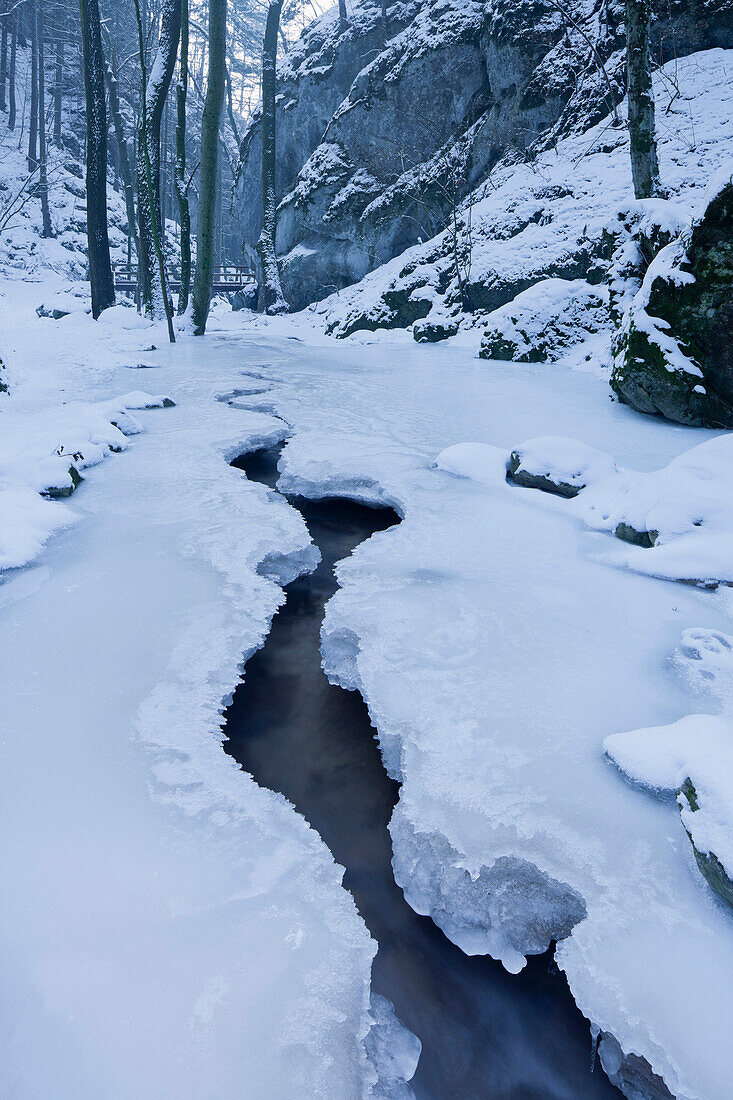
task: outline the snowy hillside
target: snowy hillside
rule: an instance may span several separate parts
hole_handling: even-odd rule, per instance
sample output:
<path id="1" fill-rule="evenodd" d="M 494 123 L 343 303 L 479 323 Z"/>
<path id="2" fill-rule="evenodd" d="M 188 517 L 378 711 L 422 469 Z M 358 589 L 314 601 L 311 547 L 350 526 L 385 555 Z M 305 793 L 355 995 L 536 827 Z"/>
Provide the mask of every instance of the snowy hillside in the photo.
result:
<path id="1" fill-rule="evenodd" d="M 457 250 L 450 228 L 423 245 L 412 248 L 350 287 L 311 308 L 328 333 L 342 337 L 359 330 L 411 327 L 417 340 L 446 339 L 462 328 L 506 332 L 512 300 L 526 291 L 529 310 L 539 316 L 539 330 L 554 316 L 545 295 L 545 279 L 584 280 L 603 294 L 606 287 L 620 296 L 629 290 L 618 285 L 624 250 L 636 247 L 640 233 L 673 235 L 689 221 L 714 173 L 733 157 L 733 51 L 712 50 L 670 63 L 655 76 L 655 93 L 659 107 L 659 153 L 666 200 L 632 200 L 627 127 L 615 127 L 610 115 L 586 132 L 564 138 L 529 164 L 498 168 L 461 208 Z M 576 340 L 598 325 L 590 309 L 570 322 Z M 488 348 L 487 357 L 495 357 L 497 349 Z M 500 357 L 515 358 L 516 349 Z M 467 297 L 473 311 L 463 308 Z M 461 272 L 455 271 L 458 252 Z M 466 285 L 462 293 L 459 274 Z"/>

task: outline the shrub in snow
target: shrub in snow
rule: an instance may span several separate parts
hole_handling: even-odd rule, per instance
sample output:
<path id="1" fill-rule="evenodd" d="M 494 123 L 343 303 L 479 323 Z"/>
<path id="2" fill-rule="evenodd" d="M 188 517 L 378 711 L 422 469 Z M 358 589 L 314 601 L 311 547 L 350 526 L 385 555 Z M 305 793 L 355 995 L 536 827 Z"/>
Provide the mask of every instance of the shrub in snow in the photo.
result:
<path id="1" fill-rule="evenodd" d="M 613 476 L 618 471 L 614 460 L 608 455 L 574 439 L 547 436 L 529 441 L 512 451 L 508 466 L 508 474 L 517 484 L 550 492 L 569 498 L 575 496 L 587 485 Z"/>
<path id="2" fill-rule="evenodd" d="M 612 388 L 622 400 L 644 413 L 659 414 L 685 425 L 733 428 L 733 314 L 733 183 L 730 167 L 711 186 L 704 211 L 688 232 L 662 250 L 652 263 L 626 315 L 616 343 Z"/>
<path id="3" fill-rule="evenodd" d="M 613 734 L 604 741 L 604 752 L 632 781 L 659 793 L 676 794 L 683 825 L 692 845 L 698 867 L 710 885 L 724 900 L 733 906 L 733 727 L 725 718 L 693 713 L 670 725 Z"/>
<path id="4" fill-rule="evenodd" d="M 489 317 L 479 352 L 480 358 L 506 360 L 517 362 L 542 362 L 559 358 L 568 347 L 580 341 L 588 334 L 601 331 L 610 325 L 607 301 L 607 293 L 604 288 L 591 287 L 584 279 L 570 280 L 553 278 L 543 280 L 518 295 L 509 303 L 495 310 Z"/>

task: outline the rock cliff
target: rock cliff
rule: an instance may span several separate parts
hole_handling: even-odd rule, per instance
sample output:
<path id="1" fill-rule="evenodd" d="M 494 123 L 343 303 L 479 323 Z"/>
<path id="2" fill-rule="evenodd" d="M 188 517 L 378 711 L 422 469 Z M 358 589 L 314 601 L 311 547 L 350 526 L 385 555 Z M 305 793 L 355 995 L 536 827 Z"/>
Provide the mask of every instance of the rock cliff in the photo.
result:
<path id="1" fill-rule="evenodd" d="M 589 0 L 568 6 L 549 0 L 403 0 L 390 6 L 383 26 L 380 4 L 359 0 L 349 6 L 349 26 L 341 29 L 336 8 L 316 20 L 280 64 L 277 110 L 279 227 L 277 240 L 285 292 L 294 310 L 350 285 L 409 247 L 434 236 L 455 221 L 459 204 L 502 160 L 528 160 L 569 131 L 581 129 L 603 116 L 623 97 L 623 5 Z M 710 47 L 733 45 L 733 6 L 722 0 L 665 3 L 659 3 L 654 32 L 654 56 L 661 60 Z M 238 208 L 244 244 L 252 259 L 261 224 L 259 117 L 254 116 L 243 142 Z"/>

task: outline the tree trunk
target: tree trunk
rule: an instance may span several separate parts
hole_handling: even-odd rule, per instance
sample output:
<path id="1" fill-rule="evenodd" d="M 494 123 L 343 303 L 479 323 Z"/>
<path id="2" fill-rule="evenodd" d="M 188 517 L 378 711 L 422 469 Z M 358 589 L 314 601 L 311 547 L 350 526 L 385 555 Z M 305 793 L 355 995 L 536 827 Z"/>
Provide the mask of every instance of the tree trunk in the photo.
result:
<path id="1" fill-rule="evenodd" d="M 224 96 L 226 53 L 226 28 L 227 0 L 210 0 L 208 37 L 209 47 L 209 73 L 201 126 L 201 167 L 199 191 L 197 253 L 192 309 L 195 335 L 203 335 L 205 331 L 211 296 L 218 158 L 219 128 Z"/>
<path id="2" fill-rule="evenodd" d="M 50 215 L 48 196 L 47 157 L 45 125 L 45 49 L 44 40 L 45 30 L 43 4 L 42 0 L 36 6 L 36 22 L 35 35 L 37 43 L 38 63 L 38 105 L 39 127 L 39 191 L 42 214 L 42 237 L 47 238 L 54 236 Z"/>
<path id="3" fill-rule="evenodd" d="M 16 64 L 18 29 L 18 14 L 16 9 L 13 13 L 12 24 L 10 62 L 8 84 L 9 115 L 8 120 L 8 127 L 11 131 L 15 129 L 16 115 Z"/>
<path id="4" fill-rule="evenodd" d="M 62 114 L 62 90 L 64 55 L 64 43 L 62 35 L 60 33 L 55 46 L 54 110 L 54 143 L 59 147 L 61 142 Z"/>
<path id="5" fill-rule="evenodd" d="M 86 110 L 86 172 L 87 234 L 93 317 L 97 318 L 103 310 L 114 304 L 114 286 L 110 261 L 107 216 L 107 125 L 104 80 L 104 61 L 102 48 L 98 0 L 80 0 Z"/>
<path id="6" fill-rule="evenodd" d="M 342 30 L 348 25 L 348 18 L 346 4 L 345 0 L 338 0 L 340 26 Z"/>
<path id="7" fill-rule="evenodd" d="M 282 0 L 270 0 L 263 45 L 262 76 L 262 189 L 263 225 L 257 248 L 262 267 L 262 306 L 268 314 L 286 313 L 288 308 L 282 292 L 276 254 L 276 63 L 279 24 Z"/>
<path id="8" fill-rule="evenodd" d="M 0 7 L 2 14 L 2 38 L 0 46 L 0 110 L 6 111 L 6 93 L 7 73 L 8 51 L 8 25 L 9 17 L 7 0 L 2 0 Z"/>
<path id="9" fill-rule="evenodd" d="M 27 168 L 29 173 L 35 172 L 38 166 L 38 51 L 37 28 L 37 0 L 31 0 L 29 13 L 30 23 L 31 65 L 31 84 L 28 153 L 27 158 Z"/>
<path id="10" fill-rule="evenodd" d="M 121 177 L 124 191 L 128 229 L 128 262 L 130 258 L 130 242 L 134 243 L 136 260 L 139 264 L 139 242 L 136 227 L 136 221 L 133 177 L 128 149 L 124 131 L 124 124 L 121 112 L 116 78 L 110 63 L 106 63 L 105 69 L 110 111 L 113 121 L 118 152 Z"/>
<path id="11" fill-rule="evenodd" d="M 647 198 L 657 195 L 659 191 L 659 173 L 655 132 L 655 108 L 652 85 L 650 53 L 650 0 L 626 0 L 627 73 L 628 111 L 631 164 L 634 191 L 636 199 Z"/>
<path id="12" fill-rule="evenodd" d="M 162 223 L 160 193 L 160 139 L 162 114 L 175 65 L 180 32 L 181 0 L 163 0 L 159 42 L 149 79 L 144 58 L 144 40 L 141 17 L 139 21 L 139 39 L 144 109 L 141 113 L 140 131 L 138 136 L 137 177 L 140 255 L 139 274 L 142 302 L 149 316 L 160 318 L 165 315 L 172 330 L 164 264 L 160 262 L 162 255 Z"/>
<path id="13" fill-rule="evenodd" d="M 191 279 L 191 224 L 188 191 L 186 180 L 186 107 L 188 83 L 189 21 L 189 9 L 188 0 L 181 0 L 181 37 L 179 71 L 179 78 L 176 90 L 176 135 L 175 187 L 178 204 L 180 227 L 181 279 L 178 303 L 178 314 L 183 315 L 188 307 Z"/>

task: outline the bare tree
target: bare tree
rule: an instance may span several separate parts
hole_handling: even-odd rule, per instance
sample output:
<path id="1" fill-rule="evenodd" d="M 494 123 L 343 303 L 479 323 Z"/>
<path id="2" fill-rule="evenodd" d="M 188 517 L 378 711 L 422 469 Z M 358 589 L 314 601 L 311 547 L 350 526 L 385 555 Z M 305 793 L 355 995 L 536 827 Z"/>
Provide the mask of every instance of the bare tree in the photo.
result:
<path id="1" fill-rule="evenodd" d="M 282 291 L 276 253 L 276 226 L 277 216 L 276 183 L 276 63 L 279 23 L 283 0 L 270 0 L 263 45 L 262 70 L 262 119 L 261 130 L 262 152 L 262 189 L 263 223 L 257 247 L 262 267 L 262 295 L 264 311 L 270 314 L 286 313 L 288 308 Z"/>
<path id="2" fill-rule="evenodd" d="M 175 186 L 179 212 L 181 265 L 181 279 L 178 303 L 178 312 L 181 316 L 188 307 L 191 278 L 191 223 L 188 191 L 189 185 L 186 181 L 186 111 L 188 83 L 189 25 L 189 0 L 181 0 L 181 36 L 178 84 L 176 90 L 176 106 L 177 110 L 176 129 Z"/>
<path id="3" fill-rule="evenodd" d="M 115 58 L 114 51 L 110 49 L 112 59 L 107 61 L 105 70 L 110 112 L 113 120 L 120 172 L 125 200 L 128 234 L 128 262 L 131 258 L 132 244 L 134 247 L 136 260 L 139 266 L 139 240 L 136 225 L 133 176 L 119 98 L 117 77 L 112 65 Z"/>
<path id="4" fill-rule="evenodd" d="M 42 236 L 46 238 L 53 236 L 53 230 L 50 216 L 48 190 L 45 102 L 45 47 L 44 43 L 45 31 L 43 0 L 35 5 L 35 14 L 36 20 L 35 35 L 37 43 L 38 61 L 37 71 L 38 79 L 38 122 L 39 192 L 42 214 Z"/>
<path id="5" fill-rule="evenodd" d="M 219 128 L 224 98 L 226 58 L 226 30 L 227 0 L 210 0 L 208 37 L 209 41 L 209 72 L 201 126 L 201 171 L 199 189 L 197 257 L 193 291 L 192 311 L 195 335 L 204 335 L 208 317 L 211 295 L 217 188 Z"/>
<path id="6" fill-rule="evenodd" d="M 37 0 L 31 0 L 30 17 L 31 67 L 30 108 L 27 166 L 29 173 L 33 172 L 38 164 L 38 47 L 37 24 Z"/>
<path id="7" fill-rule="evenodd" d="M 160 190 L 160 139 L 162 115 L 177 56 L 180 31 L 181 0 L 162 0 L 160 31 L 157 51 L 149 73 L 145 58 L 145 44 L 139 0 L 135 0 L 141 75 L 141 106 L 137 156 L 137 185 L 140 253 L 139 276 L 142 302 L 147 313 L 154 318 L 166 317 L 171 341 L 175 339 L 172 324 L 170 302 L 167 289 L 162 247 L 162 232 Z"/>
<path id="8" fill-rule="evenodd" d="M 104 79 L 104 61 L 102 48 L 98 0 L 80 0 L 82 35 L 87 137 L 86 164 L 87 233 L 93 317 L 97 318 L 103 310 L 114 304 L 115 298 L 109 251 L 107 212 L 107 126 Z"/>
<path id="9" fill-rule="evenodd" d="M 18 30 L 18 13 L 16 8 L 12 14 L 11 51 L 8 78 L 8 96 L 9 108 L 8 127 L 10 131 L 14 131 L 16 120 L 16 65 Z"/>
<path id="10" fill-rule="evenodd" d="M 650 47 L 650 21 L 651 11 L 650 0 L 626 0 L 627 72 L 628 114 L 631 164 L 634 192 L 637 199 L 653 197 L 659 193 L 659 172 L 655 131 L 655 107 L 651 74 Z"/>

